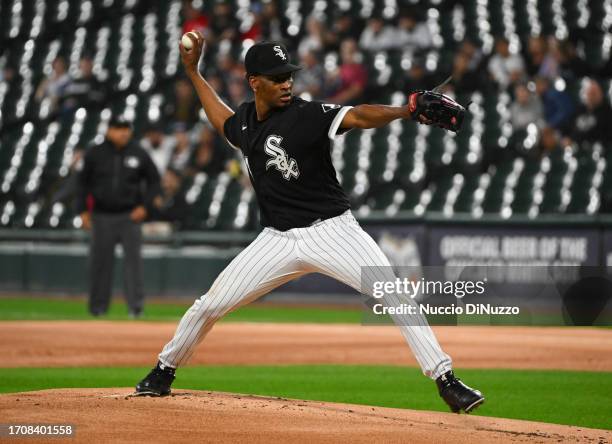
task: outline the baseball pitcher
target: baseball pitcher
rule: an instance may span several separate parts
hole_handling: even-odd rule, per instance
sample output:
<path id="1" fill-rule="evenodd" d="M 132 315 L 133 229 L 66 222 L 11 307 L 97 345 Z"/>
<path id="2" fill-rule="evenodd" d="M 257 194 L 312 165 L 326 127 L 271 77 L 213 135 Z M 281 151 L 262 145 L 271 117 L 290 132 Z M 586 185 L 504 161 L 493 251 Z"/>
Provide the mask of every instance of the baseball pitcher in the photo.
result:
<path id="1" fill-rule="evenodd" d="M 158 364 L 136 387 L 136 395 L 164 396 L 170 394 L 176 368 L 186 363 L 200 342 L 219 319 L 231 310 L 255 300 L 286 282 L 312 272 L 324 273 L 360 291 L 362 272 L 372 275 L 367 278 L 379 281 L 395 280 L 389 261 L 376 243 L 359 225 L 351 213 L 347 196 L 337 180 L 330 153 L 331 141 L 337 135 L 352 129 L 379 128 L 396 119 L 413 119 L 420 123 L 436 125 L 455 132 L 460 128 L 464 109 L 446 96 L 429 91 L 418 91 L 410 94 L 408 106 L 360 105 L 353 107 L 307 101 L 292 96 L 293 74 L 301 68 L 290 63 L 288 51 L 281 43 L 263 42 L 250 47 L 244 59 L 248 83 L 254 93 L 255 101 L 241 104 L 235 112 L 225 104 L 197 70 L 204 38 L 197 32 L 187 33 L 193 44 L 180 45 L 182 61 L 211 123 L 233 148 L 242 152 L 259 204 L 263 230 L 255 240 L 233 260 L 217 278 L 207 293 L 197 299 L 181 320 L 174 336 L 161 351 Z M 454 376 L 450 358 L 441 348 L 434 334 L 423 317 L 415 314 L 393 317 L 426 376 L 436 381 L 440 395 L 454 412 L 469 412 L 485 400 L 481 393 L 467 386 Z M 386 303 L 393 304 L 398 300 L 391 294 Z"/>

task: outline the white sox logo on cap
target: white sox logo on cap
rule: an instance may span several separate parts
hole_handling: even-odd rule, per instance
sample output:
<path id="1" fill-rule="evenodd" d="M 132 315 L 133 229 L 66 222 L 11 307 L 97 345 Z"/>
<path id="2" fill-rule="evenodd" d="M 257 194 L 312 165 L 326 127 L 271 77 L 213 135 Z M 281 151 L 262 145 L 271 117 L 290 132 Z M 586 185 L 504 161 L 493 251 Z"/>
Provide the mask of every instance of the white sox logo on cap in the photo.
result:
<path id="1" fill-rule="evenodd" d="M 280 145 L 283 139 L 281 136 L 271 135 L 267 137 L 265 144 L 265 153 L 273 157 L 266 162 L 266 170 L 273 166 L 282 173 L 284 179 L 289 180 L 293 177 L 297 179 L 299 176 L 299 169 L 297 163 L 294 158 L 289 158 L 285 150 Z"/>
<path id="2" fill-rule="evenodd" d="M 281 58 L 282 60 L 286 60 L 286 56 L 282 49 L 279 45 L 277 45 L 273 47 L 273 48 L 277 56 Z"/>

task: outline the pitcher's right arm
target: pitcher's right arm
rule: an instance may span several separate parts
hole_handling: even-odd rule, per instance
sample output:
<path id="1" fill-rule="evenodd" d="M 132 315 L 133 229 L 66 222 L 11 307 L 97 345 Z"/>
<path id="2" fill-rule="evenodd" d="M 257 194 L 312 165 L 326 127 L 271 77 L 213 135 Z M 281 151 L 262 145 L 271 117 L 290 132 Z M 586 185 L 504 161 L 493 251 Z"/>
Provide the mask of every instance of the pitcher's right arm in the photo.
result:
<path id="1" fill-rule="evenodd" d="M 198 31 L 192 31 L 186 35 L 193 41 L 193 46 L 189 51 L 184 47 L 182 43 L 179 43 L 181 58 L 187 75 L 191 81 L 197 93 L 204 110 L 211 124 L 218 132 L 221 136 L 225 137 L 224 130 L 224 122 L 235 113 L 227 104 L 226 105 L 198 70 L 199 61 L 201 57 L 204 40 L 202 34 Z"/>

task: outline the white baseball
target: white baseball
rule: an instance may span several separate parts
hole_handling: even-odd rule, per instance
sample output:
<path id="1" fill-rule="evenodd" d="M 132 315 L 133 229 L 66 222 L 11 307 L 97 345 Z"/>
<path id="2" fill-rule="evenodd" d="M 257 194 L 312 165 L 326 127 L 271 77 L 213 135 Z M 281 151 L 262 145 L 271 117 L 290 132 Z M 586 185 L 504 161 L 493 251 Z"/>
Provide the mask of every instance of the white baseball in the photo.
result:
<path id="1" fill-rule="evenodd" d="M 198 39 L 197 34 L 191 31 L 184 34 L 181 39 L 182 44 L 185 49 L 190 50 L 191 50 L 193 46 L 193 42 L 188 36 L 190 33 L 192 37 L 197 40 Z"/>

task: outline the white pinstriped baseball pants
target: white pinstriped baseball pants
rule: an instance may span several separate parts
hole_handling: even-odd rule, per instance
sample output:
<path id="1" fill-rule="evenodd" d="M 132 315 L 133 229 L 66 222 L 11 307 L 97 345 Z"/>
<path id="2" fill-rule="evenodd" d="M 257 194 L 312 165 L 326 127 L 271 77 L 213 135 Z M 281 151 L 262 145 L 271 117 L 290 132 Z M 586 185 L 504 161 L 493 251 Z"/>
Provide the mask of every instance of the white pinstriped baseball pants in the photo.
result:
<path id="1" fill-rule="evenodd" d="M 312 272 L 318 272 L 336 279 L 352 287 L 358 291 L 362 291 L 361 272 L 370 273 L 375 281 L 395 280 L 389 261 L 374 240 L 362 229 L 349 211 L 339 216 L 326 220 L 305 228 L 297 228 L 282 232 L 268 227 L 227 266 L 217 278 L 208 292 L 195 301 L 180 321 L 173 339 L 166 344 L 159 356 L 160 363 L 175 368 L 187 362 L 200 342 L 213 326 L 215 322 L 230 311 L 253 301 L 286 282 Z M 426 376 L 434 379 L 451 369 L 451 359 L 442 350 L 433 332 L 422 315 L 392 315 Z M 393 305 L 410 302 L 391 296 L 384 303 Z"/>

